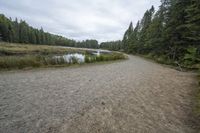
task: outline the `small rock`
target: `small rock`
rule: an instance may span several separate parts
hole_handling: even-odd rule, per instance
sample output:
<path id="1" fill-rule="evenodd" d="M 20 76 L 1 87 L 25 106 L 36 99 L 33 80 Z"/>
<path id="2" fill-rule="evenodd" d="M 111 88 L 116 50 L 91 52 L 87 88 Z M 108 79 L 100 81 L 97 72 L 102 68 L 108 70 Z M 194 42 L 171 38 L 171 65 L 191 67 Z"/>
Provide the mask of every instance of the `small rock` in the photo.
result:
<path id="1" fill-rule="evenodd" d="M 105 105 L 105 102 L 101 102 L 102 105 Z"/>

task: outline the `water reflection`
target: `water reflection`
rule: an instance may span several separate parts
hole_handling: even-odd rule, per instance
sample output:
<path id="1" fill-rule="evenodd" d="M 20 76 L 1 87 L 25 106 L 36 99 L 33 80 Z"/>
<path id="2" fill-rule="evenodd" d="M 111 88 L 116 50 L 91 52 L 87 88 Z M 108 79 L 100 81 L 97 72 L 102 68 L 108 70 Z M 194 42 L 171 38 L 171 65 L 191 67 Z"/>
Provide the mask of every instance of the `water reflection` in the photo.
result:
<path id="1" fill-rule="evenodd" d="M 62 60 L 66 63 L 76 63 L 74 62 L 80 63 L 84 63 L 85 61 L 85 55 L 77 53 L 73 53 L 75 54 L 70 54 L 59 56 L 54 56 L 53 58 L 57 60 L 58 61 L 62 61 Z"/>
<path id="2" fill-rule="evenodd" d="M 103 54 L 110 54 L 111 52 L 112 51 L 104 50 L 98 50 L 95 52 L 93 52 L 93 55 L 101 56 L 99 55 Z"/>
<path id="3" fill-rule="evenodd" d="M 73 63 L 78 63 L 80 64 L 85 62 L 85 56 L 84 54 L 76 53 L 71 53 L 73 54 L 69 54 L 57 56 L 53 56 L 53 60 L 57 63 L 64 63 L 62 62 L 66 63 L 70 63 L 68 64 Z M 108 54 L 112 53 L 110 51 L 102 50 L 96 50 L 98 51 L 94 51 L 92 52 L 91 50 L 91 54 L 95 56 L 100 56 L 102 54 Z"/>

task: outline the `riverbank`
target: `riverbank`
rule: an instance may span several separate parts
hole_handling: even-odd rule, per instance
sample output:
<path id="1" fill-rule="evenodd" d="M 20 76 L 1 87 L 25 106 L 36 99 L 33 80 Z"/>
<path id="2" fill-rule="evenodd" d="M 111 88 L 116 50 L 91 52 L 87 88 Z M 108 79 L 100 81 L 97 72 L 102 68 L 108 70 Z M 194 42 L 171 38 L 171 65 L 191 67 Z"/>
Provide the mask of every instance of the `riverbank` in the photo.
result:
<path id="1" fill-rule="evenodd" d="M 107 61 L 119 60 L 126 59 L 126 57 L 123 53 L 115 52 L 106 52 L 102 51 L 101 53 L 98 53 L 98 50 L 94 50 L 77 48 L 72 48 L 60 47 L 44 45 L 38 45 L 22 44 L 4 43 L 0 43 L 0 70 L 10 70 L 15 69 L 34 68 L 42 67 L 61 66 L 68 66 L 74 64 L 92 63 L 96 62 Z"/>

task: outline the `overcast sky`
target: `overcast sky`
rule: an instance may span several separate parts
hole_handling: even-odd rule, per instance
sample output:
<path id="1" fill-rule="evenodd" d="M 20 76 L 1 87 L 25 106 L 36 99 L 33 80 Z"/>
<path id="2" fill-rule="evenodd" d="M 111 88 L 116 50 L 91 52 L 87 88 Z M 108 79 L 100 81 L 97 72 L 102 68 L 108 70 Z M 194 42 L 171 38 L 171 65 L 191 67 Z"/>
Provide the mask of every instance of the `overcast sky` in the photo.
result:
<path id="1" fill-rule="evenodd" d="M 104 41 L 118 40 L 121 39 L 131 20 L 134 26 L 140 18 L 141 19 L 145 11 L 153 5 L 157 8 L 160 4 L 160 0 L 0 0 L 0 13 L 2 13 L 9 17 L 15 18 L 16 17 L 27 21 L 27 23 L 34 27 L 38 28 L 43 27 L 44 30 L 52 33 L 61 35 L 69 38 L 78 40 L 91 39 L 96 39 L 101 42 Z"/>

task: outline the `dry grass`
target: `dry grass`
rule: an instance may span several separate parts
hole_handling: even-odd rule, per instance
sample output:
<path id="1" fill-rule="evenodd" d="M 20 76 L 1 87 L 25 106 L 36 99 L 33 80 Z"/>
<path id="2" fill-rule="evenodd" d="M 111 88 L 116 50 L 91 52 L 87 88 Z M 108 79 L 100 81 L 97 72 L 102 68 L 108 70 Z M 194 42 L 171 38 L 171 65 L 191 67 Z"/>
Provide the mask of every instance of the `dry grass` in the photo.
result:
<path id="1" fill-rule="evenodd" d="M 48 55 L 49 54 L 55 54 L 72 53 L 76 52 L 83 53 L 86 51 L 84 50 L 77 49 L 71 48 L 64 48 L 55 46 L 41 45 L 37 45 L 23 44 L 7 43 L 0 43 L 0 55 L 5 56 L 15 55 L 36 54 Z"/>

